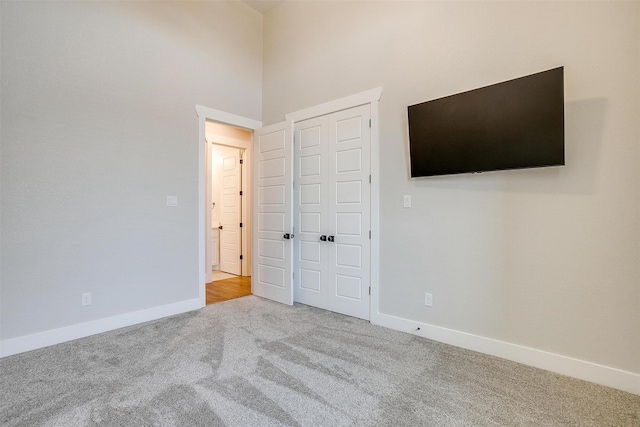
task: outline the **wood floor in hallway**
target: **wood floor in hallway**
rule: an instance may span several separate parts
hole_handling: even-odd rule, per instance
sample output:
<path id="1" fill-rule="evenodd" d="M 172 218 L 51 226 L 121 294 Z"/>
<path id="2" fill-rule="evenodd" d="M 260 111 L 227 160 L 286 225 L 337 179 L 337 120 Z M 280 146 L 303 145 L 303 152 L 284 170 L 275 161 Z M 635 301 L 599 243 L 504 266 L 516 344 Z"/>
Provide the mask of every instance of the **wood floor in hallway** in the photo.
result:
<path id="1" fill-rule="evenodd" d="M 233 278 L 210 282 L 206 286 L 206 304 L 208 305 L 237 298 L 251 294 L 251 276 L 239 276 Z"/>

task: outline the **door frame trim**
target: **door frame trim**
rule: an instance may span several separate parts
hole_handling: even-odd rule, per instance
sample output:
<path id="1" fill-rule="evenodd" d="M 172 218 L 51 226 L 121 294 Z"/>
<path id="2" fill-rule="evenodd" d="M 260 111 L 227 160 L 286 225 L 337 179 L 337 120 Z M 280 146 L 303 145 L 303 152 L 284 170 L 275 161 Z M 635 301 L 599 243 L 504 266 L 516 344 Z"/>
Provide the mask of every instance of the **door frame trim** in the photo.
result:
<path id="1" fill-rule="evenodd" d="M 380 202 L 379 193 L 380 189 L 379 176 L 380 165 L 379 152 L 379 104 L 382 94 L 382 87 L 372 89 L 284 115 L 292 130 L 295 123 L 304 120 L 367 104 L 371 107 L 371 174 L 372 178 L 371 187 L 371 244 L 370 277 L 371 295 L 369 311 L 369 322 L 376 323 L 380 322 L 379 297 L 379 276 L 380 242 L 379 221 L 380 213 L 379 206 Z"/>
<path id="2" fill-rule="evenodd" d="M 198 146 L 198 264 L 198 299 L 202 308 L 206 305 L 206 288 L 207 278 L 211 279 L 211 271 L 207 276 L 206 268 L 207 264 L 206 259 L 206 245 L 207 229 L 211 227 L 207 222 L 206 210 L 208 206 L 206 203 L 206 193 L 208 186 L 206 182 L 207 174 L 207 156 L 210 156 L 210 147 L 206 140 L 206 121 L 216 122 L 222 124 L 246 129 L 252 131 L 262 128 L 262 122 L 241 116 L 196 104 L 195 109 L 199 120 L 198 127 L 199 131 Z"/>

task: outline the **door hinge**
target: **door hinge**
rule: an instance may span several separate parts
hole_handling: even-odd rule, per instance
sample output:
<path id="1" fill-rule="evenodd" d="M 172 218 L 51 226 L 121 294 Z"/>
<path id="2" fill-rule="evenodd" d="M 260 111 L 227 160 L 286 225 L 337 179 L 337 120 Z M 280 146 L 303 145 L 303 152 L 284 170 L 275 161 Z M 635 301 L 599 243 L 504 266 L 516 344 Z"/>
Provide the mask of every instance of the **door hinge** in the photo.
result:
<path id="1" fill-rule="evenodd" d="M 372 177 L 373 176 L 369 175 L 369 183 L 372 183 Z"/>
<path id="2" fill-rule="evenodd" d="M 241 222 L 239 225 L 240 229 L 241 228 L 243 227 L 243 223 Z"/>
<path id="3" fill-rule="evenodd" d="M 239 258 L 241 260 L 243 260 L 243 255 L 240 255 Z"/>
<path id="4" fill-rule="evenodd" d="M 241 191 L 243 190 L 239 191 L 239 195 L 242 196 L 243 195 L 243 191 Z"/>
<path id="5" fill-rule="evenodd" d="M 371 230 L 369 230 L 369 239 L 371 239 Z"/>
<path id="6" fill-rule="evenodd" d="M 369 295 L 371 295 L 371 286 L 369 286 Z"/>
<path id="7" fill-rule="evenodd" d="M 373 120 L 369 119 L 369 126 L 371 129 L 372 125 L 372 121 Z"/>

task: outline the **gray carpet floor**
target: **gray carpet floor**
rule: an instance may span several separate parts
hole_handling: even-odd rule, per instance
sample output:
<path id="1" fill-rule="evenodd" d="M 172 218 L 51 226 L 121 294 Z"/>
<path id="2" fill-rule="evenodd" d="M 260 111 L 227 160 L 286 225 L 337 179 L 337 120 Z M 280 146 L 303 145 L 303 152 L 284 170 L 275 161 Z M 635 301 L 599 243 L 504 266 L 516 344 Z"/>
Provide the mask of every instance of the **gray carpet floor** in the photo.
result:
<path id="1" fill-rule="evenodd" d="M 640 426 L 640 396 L 630 394 L 376 326 L 364 321 L 302 305 L 284 306 L 251 295 L 183 314 L 1 359 L 0 364 L 0 423 L 4 426 L 467 426 Z"/>

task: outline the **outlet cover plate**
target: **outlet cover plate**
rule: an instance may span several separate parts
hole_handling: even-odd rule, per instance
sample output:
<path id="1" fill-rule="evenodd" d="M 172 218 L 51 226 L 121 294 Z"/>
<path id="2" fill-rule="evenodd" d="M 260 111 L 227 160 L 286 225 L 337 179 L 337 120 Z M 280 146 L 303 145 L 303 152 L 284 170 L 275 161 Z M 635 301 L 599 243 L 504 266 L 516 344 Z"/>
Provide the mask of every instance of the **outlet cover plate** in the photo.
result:
<path id="1" fill-rule="evenodd" d="M 92 298 L 91 293 L 83 293 L 82 296 L 81 301 L 81 305 L 84 306 L 88 306 L 92 304 Z"/>
<path id="2" fill-rule="evenodd" d="M 429 307 L 433 306 L 433 295 L 430 293 L 425 293 L 425 296 L 424 305 Z"/>

